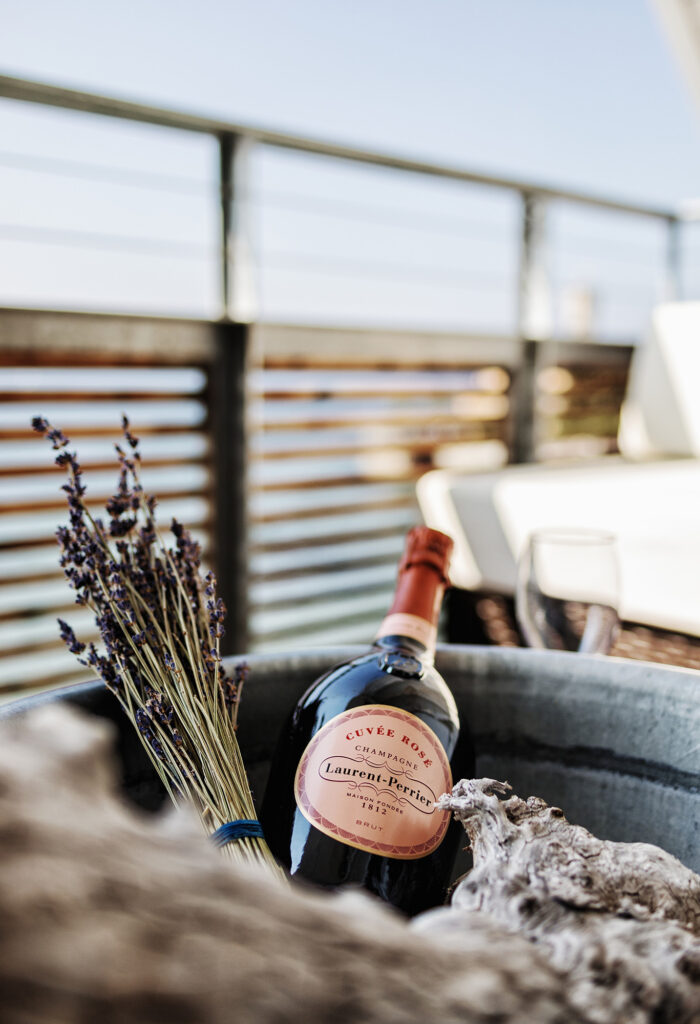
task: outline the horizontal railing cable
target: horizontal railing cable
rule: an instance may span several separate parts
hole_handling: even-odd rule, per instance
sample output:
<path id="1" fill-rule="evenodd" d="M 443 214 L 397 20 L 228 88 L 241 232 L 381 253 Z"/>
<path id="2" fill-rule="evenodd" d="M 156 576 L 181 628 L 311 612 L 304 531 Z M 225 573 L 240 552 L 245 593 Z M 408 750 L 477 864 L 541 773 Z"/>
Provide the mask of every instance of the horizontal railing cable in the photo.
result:
<path id="1" fill-rule="evenodd" d="M 50 175 L 102 182 L 120 186 L 144 188 L 161 192 L 166 191 L 178 194 L 204 196 L 210 193 L 212 182 L 176 175 L 125 168 L 117 168 L 85 161 L 74 161 L 60 158 L 10 151 L 0 151 L 0 166 Z"/>
<path id="2" fill-rule="evenodd" d="M 207 258 L 214 259 L 216 255 L 215 248 L 200 244 L 162 238 L 139 238 L 135 236 L 119 235 L 73 229 L 37 227 L 17 224 L 0 224 L 0 238 L 17 242 L 25 242 L 72 246 L 83 248 L 102 249 L 189 260 Z"/>

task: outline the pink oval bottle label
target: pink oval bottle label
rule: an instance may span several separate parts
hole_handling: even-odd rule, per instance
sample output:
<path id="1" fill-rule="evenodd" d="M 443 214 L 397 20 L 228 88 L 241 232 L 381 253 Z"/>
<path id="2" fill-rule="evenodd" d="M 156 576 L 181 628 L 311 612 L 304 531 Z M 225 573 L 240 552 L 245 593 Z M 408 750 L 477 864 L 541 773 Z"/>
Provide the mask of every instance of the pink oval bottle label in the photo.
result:
<path id="1" fill-rule="evenodd" d="M 435 733 L 419 718 L 401 709 L 384 705 L 366 705 L 346 711 L 335 717 L 314 735 L 300 760 L 295 779 L 295 799 L 301 812 L 311 824 L 324 833 L 355 848 L 397 859 L 417 859 L 434 851 L 444 837 L 450 818 L 449 811 L 438 811 L 434 806 L 439 796 L 452 788 L 451 770 L 445 751 Z"/>

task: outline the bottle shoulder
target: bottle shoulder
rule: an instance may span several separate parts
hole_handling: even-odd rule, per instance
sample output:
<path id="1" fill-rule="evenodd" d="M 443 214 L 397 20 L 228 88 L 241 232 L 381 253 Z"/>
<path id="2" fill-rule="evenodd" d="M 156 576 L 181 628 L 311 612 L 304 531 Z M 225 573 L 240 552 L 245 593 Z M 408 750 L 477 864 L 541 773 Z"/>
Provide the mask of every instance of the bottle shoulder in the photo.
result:
<path id="1" fill-rule="evenodd" d="M 447 685 L 430 660 L 416 658 L 413 652 L 392 648 L 374 647 L 365 654 L 333 667 L 309 688 L 298 703 L 295 716 L 307 719 L 310 713 L 316 719 L 314 728 L 319 728 L 333 717 L 352 707 L 368 704 L 383 704 L 402 708 L 421 717 L 427 717 L 443 723 L 449 729 L 459 728 L 459 719 L 454 699 Z"/>

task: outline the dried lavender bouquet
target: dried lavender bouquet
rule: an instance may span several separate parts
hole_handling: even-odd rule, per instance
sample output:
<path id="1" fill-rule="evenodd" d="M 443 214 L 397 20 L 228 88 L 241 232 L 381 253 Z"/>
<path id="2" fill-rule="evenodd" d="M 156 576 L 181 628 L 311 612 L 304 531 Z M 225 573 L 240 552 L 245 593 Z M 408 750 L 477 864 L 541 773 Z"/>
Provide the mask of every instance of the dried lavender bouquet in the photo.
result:
<path id="1" fill-rule="evenodd" d="M 46 437 L 58 453 L 54 462 L 67 471 L 68 481 L 62 486 L 67 495 L 70 521 L 57 529 L 61 566 L 76 595 L 76 602 L 93 610 L 105 652 L 79 641 L 69 624 L 58 619 L 62 638 L 81 663 L 95 669 L 134 724 L 169 795 L 176 802 L 188 797 L 199 811 L 205 830 L 235 859 L 260 861 L 281 873 L 255 821 L 254 806 L 236 735 L 238 705 L 246 666 L 237 665 L 233 677 L 225 672 L 219 650 L 225 619 L 224 601 L 216 598 L 214 573 L 202 574 L 199 546 L 181 524 L 172 520 L 173 547 L 168 547 L 157 530 L 155 515 L 156 499 L 145 494 L 140 479 L 139 439 L 133 435 L 126 417 L 121 420 L 125 446 L 115 445 L 119 461 L 117 492 L 107 502 L 108 525 L 91 513 L 85 502 L 86 487 L 76 453 L 66 450 L 70 439 L 44 419 L 37 416 L 31 423 L 36 432 Z"/>

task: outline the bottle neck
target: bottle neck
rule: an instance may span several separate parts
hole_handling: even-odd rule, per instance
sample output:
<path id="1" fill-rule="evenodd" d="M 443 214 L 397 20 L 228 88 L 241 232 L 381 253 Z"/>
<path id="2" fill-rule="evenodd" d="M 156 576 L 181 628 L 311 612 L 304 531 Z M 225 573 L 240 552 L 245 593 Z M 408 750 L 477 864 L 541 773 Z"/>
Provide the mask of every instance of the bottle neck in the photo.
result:
<path id="1" fill-rule="evenodd" d="M 428 564 L 421 563 L 411 565 L 400 573 L 393 602 L 377 634 L 376 643 L 384 645 L 389 637 L 405 638 L 420 645 L 432 656 L 435 651 L 437 636 L 437 624 L 445 588 L 445 580 L 435 567 Z"/>

